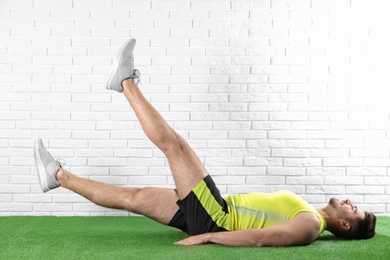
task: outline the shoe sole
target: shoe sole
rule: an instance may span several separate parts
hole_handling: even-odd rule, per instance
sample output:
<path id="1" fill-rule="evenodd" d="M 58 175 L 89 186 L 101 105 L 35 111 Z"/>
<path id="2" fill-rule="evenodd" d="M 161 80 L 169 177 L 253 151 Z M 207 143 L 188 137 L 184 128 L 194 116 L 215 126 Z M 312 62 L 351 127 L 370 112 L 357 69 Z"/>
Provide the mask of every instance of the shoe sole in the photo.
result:
<path id="1" fill-rule="evenodd" d="M 128 40 L 123 45 L 119 51 L 117 55 L 117 60 L 116 58 L 115 64 L 113 64 L 112 68 L 109 74 L 108 80 L 106 84 L 106 89 L 112 90 L 114 90 L 109 87 L 111 84 L 113 80 L 113 77 L 118 68 L 120 59 L 119 57 L 121 57 L 125 48 L 127 47 L 128 43 L 136 39 L 132 38 Z M 119 92 L 123 92 L 123 88 L 122 86 L 122 91 Z"/>
<path id="2" fill-rule="evenodd" d="M 48 187 L 47 183 L 46 172 L 45 168 L 43 166 L 42 160 L 39 154 L 39 141 L 42 139 L 37 139 L 35 143 L 34 152 L 34 154 L 36 166 L 37 171 L 41 189 L 44 192 L 46 192 L 50 190 Z"/>

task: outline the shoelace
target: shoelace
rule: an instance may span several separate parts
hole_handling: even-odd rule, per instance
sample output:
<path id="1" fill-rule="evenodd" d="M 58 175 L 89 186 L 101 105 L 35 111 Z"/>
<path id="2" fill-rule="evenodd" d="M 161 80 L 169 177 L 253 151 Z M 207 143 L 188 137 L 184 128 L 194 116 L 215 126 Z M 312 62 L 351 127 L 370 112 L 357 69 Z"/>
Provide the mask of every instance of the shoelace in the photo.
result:
<path id="1" fill-rule="evenodd" d="M 61 167 L 65 165 L 66 165 L 66 161 L 64 159 L 60 158 L 56 158 L 55 160 L 59 163 Z"/>
<path id="2" fill-rule="evenodd" d="M 138 71 L 140 70 L 134 69 L 134 71 L 130 78 L 133 78 L 134 79 L 136 84 L 138 85 L 141 81 L 141 73 Z"/>
<path id="3" fill-rule="evenodd" d="M 129 77 L 135 79 L 135 83 L 138 85 L 140 83 L 141 79 L 141 75 L 139 71 L 140 70 L 134 69 L 133 70 L 133 74 Z M 130 60 L 130 68 L 134 68 L 134 57 L 131 57 Z"/>

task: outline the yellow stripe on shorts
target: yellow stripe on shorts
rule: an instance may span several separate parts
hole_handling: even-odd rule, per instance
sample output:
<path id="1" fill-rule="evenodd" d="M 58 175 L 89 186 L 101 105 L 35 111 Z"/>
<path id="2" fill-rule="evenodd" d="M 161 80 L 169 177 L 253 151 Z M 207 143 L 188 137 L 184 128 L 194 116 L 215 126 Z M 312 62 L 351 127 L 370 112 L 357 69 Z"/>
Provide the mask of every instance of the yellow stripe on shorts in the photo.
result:
<path id="1" fill-rule="evenodd" d="M 203 180 L 196 185 L 192 191 L 196 196 L 203 207 L 211 218 L 218 226 L 227 230 L 230 230 L 230 218 L 228 213 L 224 212 L 223 208 L 222 207 L 215 198 L 208 187 L 205 181 Z"/>

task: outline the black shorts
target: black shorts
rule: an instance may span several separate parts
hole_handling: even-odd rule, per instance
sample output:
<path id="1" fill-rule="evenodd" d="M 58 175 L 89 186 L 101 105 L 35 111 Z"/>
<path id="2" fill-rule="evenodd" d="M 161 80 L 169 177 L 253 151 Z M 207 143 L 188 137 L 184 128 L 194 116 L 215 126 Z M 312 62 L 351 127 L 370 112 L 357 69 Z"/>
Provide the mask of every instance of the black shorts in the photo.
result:
<path id="1" fill-rule="evenodd" d="M 222 197 L 212 178 L 208 175 L 194 187 L 194 188 L 184 199 L 177 202 L 179 209 L 168 225 L 179 229 L 191 235 L 195 235 L 204 233 L 226 231 L 230 229 L 230 221 L 227 203 L 225 201 Z"/>

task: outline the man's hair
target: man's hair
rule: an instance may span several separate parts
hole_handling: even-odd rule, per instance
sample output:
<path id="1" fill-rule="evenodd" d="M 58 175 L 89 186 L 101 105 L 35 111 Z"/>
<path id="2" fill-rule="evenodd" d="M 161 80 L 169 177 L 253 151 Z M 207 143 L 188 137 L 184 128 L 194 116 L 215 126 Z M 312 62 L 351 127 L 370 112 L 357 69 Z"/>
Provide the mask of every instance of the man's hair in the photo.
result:
<path id="1" fill-rule="evenodd" d="M 351 229 L 347 231 L 339 231 L 333 232 L 337 237 L 349 239 L 369 239 L 373 237 L 375 235 L 376 217 L 374 214 L 366 211 L 365 216 L 363 220 L 358 222 L 351 225 Z"/>
<path id="2" fill-rule="evenodd" d="M 375 234 L 376 218 L 376 216 L 372 213 L 366 211 L 365 213 L 365 217 L 358 225 L 357 231 L 356 234 L 356 239 L 368 239 L 372 238 Z"/>

